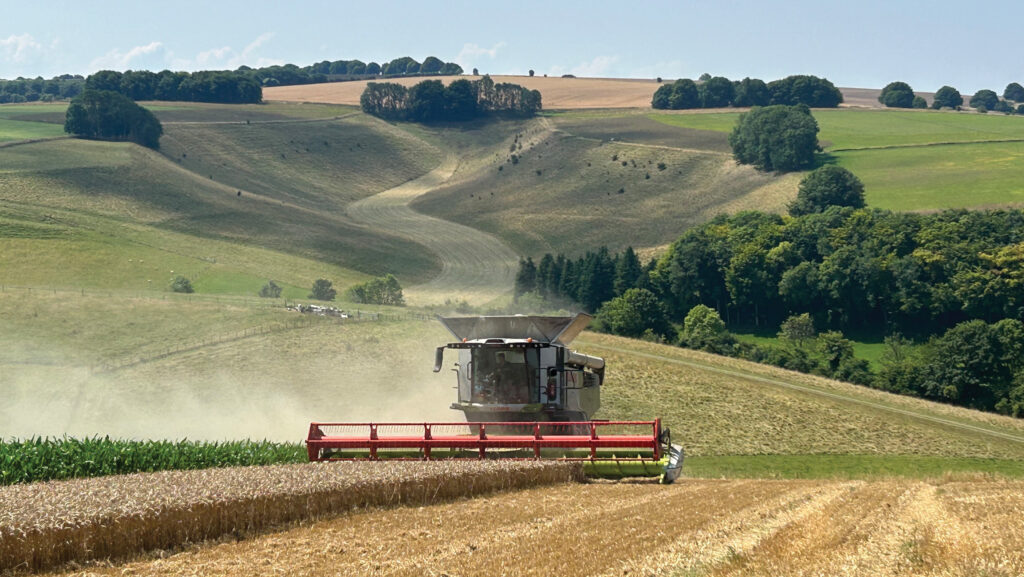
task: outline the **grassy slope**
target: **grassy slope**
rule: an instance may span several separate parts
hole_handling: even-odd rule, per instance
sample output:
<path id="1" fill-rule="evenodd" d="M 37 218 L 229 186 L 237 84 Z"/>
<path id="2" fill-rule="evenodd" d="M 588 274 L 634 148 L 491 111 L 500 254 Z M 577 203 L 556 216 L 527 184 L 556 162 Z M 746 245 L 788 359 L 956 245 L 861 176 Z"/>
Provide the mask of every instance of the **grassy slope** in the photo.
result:
<path id="1" fill-rule="evenodd" d="M 160 151 L 185 169 L 247 191 L 318 210 L 341 210 L 348 203 L 393 187 L 428 172 L 440 163 L 443 157 L 440 151 L 409 135 L 371 117 L 358 115 L 333 121 L 292 122 L 244 124 L 167 124 Z"/>
<path id="2" fill-rule="evenodd" d="M 713 355 L 586 332 L 576 343 L 585 352 L 606 357 L 609 366 L 600 417 L 614 419 L 640 419 L 661 416 L 692 459 L 690 475 L 707 476 L 859 477 L 876 475 L 933 476 L 947 472 L 982 471 L 1021 476 L 1024 472 L 1024 421 L 924 401 Z"/>
<path id="3" fill-rule="evenodd" d="M 856 174 L 865 184 L 868 205 L 896 210 L 919 210 L 1018 204 L 1024 201 L 1024 118 L 1013 116 L 968 114 L 928 111 L 880 110 L 815 110 L 814 114 L 820 125 L 819 138 L 838 163 Z M 731 112 L 714 114 L 653 114 L 650 118 L 670 125 L 722 133 L 730 132 L 740 114 Z"/>
<path id="4" fill-rule="evenodd" d="M 231 169 L 242 175 L 249 170 L 263 175 L 262 198 L 246 191 L 238 198 L 237 187 L 201 176 L 148 150 L 125 144 L 64 140 L 6 147 L 0 160 L 0 258 L 4 272 L 2 283 L 142 289 L 165 288 L 172 270 L 190 277 L 200 291 L 253 294 L 269 277 L 291 286 L 286 295 L 303 296 L 314 278 L 327 277 L 343 286 L 365 277 L 345 269 L 356 269 L 371 273 L 396 272 L 407 282 L 428 278 L 435 270 L 434 256 L 413 243 L 373 232 L 346 219 L 342 213 L 345 202 L 391 186 L 429 169 L 432 147 L 423 144 L 424 155 L 417 154 L 409 136 L 385 126 L 327 119 L 322 121 L 255 124 L 168 125 L 168 130 L 207 131 L 210 140 L 220 130 L 252 129 L 282 139 L 301 129 L 311 133 L 357 134 L 370 153 L 333 158 L 321 154 L 314 164 L 335 168 L 320 170 L 298 163 L 309 175 L 300 176 L 259 158 L 257 142 L 239 152 Z M 366 172 L 361 162 L 394 152 L 392 162 L 379 164 L 372 176 L 361 181 L 351 175 Z M 303 114 L 340 112 L 332 107 L 306 106 Z M 289 198 L 287 191 L 308 187 L 306 198 Z M 191 113 L 207 118 L 218 109 L 205 106 Z M 44 109 L 40 106 L 3 109 L 9 117 L 18 111 Z M 280 107 L 257 111 L 275 117 L 281 115 Z M 189 118 L 187 110 L 175 110 L 178 117 Z M 242 113 L 228 107 L 227 118 Z M 297 203 L 275 202 L 274 196 Z M 303 186 L 286 189 L 295 180 Z"/>
<path id="5" fill-rule="evenodd" d="M 450 184 L 414 202 L 416 210 L 494 232 L 523 253 L 537 255 L 551 250 L 576 254 L 603 244 L 612 248 L 661 246 L 675 239 L 687 225 L 701 222 L 775 184 L 778 179 L 734 164 L 725 151 L 724 140 L 718 135 L 667 127 L 636 115 L 591 115 L 571 114 L 524 123 L 521 127 L 500 125 L 481 129 L 492 134 L 490 148 L 462 166 Z M 502 139 L 492 138 L 495 131 L 505 131 Z M 511 153 L 519 158 L 517 165 L 510 162 Z"/>

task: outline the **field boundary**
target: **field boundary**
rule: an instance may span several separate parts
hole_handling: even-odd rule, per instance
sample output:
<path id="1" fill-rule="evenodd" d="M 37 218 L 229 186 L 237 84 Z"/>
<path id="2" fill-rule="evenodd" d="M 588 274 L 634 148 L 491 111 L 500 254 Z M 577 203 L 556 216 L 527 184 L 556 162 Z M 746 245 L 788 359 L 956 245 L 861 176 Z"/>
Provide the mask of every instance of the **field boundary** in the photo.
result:
<path id="1" fill-rule="evenodd" d="M 825 153 L 840 152 L 848 152 L 918 148 L 971 145 L 990 144 L 1019 143 L 1024 142 L 1024 138 L 1012 138 L 1010 139 L 996 139 L 965 141 L 952 141 L 921 143 L 899 144 L 875 146 L 870 146 L 839 148 L 826 148 Z"/>
<path id="2" fill-rule="evenodd" d="M 586 342 L 587 346 L 609 350 L 622 354 L 644 357 L 654 360 L 691 367 L 706 371 L 763 383 L 844 402 L 863 406 L 950 427 L 1024 444 L 1024 436 L 1004 432 L 945 418 L 890 406 L 876 402 L 822 390 L 811 386 L 799 385 L 768 377 L 723 368 L 694 361 L 675 359 L 670 357 L 591 342 Z"/>

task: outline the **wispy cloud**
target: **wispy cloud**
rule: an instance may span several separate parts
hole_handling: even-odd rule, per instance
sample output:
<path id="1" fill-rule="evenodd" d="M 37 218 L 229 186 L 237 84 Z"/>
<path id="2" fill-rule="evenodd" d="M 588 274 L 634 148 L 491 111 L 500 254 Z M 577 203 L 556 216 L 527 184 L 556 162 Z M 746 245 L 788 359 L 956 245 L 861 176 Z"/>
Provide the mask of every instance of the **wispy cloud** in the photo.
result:
<path id="1" fill-rule="evenodd" d="M 482 47 L 474 43 L 466 43 L 456 57 L 455 62 L 465 67 L 477 64 L 484 58 L 491 60 L 495 58 L 500 50 L 507 46 L 506 42 L 500 41 L 489 48 Z"/>
<path id="2" fill-rule="evenodd" d="M 227 46 L 218 47 L 200 52 L 193 58 L 172 58 L 171 63 L 175 69 L 193 70 L 214 69 L 235 69 L 243 65 L 257 67 L 284 64 L 284 60 L 260 56 L 259 50 L 276 35 L 270 31 L 261 35 L 240 50 Z"/>
<path id="3" fill-rule="evenodd" d="M 153 54 L 159 51 L 163 50 L 163 43 L 154 41 L 148 44 L 134 47 L 126 51 L 122 51 L 119 49 L 113 49 L 106 54 L 93 60 L 90 64 L 91 69 L 103 69 L 124 70 L 130 68 L 132 61 L 136 60 L 141 57 Z"/>
<path id="4" fill-rule="evenodd" d="M 550 69 L 549 74 L 553 76 L 559 76 L 567 73 L 583 77 L 597 77 L 606 76 L 611 72 L 614 65 L 621 59 L 616 55 L 614 56 L 599 56 L 589 61 L 580 63 L 572 67 L 568 68 L 561 66 L 555 66 Z"/>
<path id="5" fill-rule="evenodd" d="M 36 41 L 32 35 L 26 33 L 19 35 L 12 35 L 4 39 L 0 39 L 0 57 L 5 61 L 19 63 L 25 62 L 42 51 L 43 47 L 40 43 Z"/>

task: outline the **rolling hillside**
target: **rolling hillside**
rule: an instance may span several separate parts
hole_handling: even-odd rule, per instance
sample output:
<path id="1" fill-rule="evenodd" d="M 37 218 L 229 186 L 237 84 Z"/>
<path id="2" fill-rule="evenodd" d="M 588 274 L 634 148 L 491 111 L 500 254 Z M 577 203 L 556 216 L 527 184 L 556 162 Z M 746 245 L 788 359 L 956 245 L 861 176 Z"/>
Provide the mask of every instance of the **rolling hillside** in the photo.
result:
<path id="1" fill-rule="evenodd" d="M 282 121 L 278 119 L 246 124 L 238 120 L 199 124 L 168 124 L 164 156 L 132 145 L 63 139 L 8 145 L 0 159 L 0 223 L 4 284 L 165 290 L 171 269 L 190 277 L 202 291 L 255 293 L 268 277 L 307 290 L 313 279 L 329 274 L 343 286 L 368 274 L 399 273 L 408 283 L 431 278 L 439 268 L 434 256 L 415 243 L 369 229 L 344 216 L 346 203 L 389 188 L 430 170 L 433 148 L 381 123 L 338 120 Z M 340 160 L 323 151 L 299 161 L 290 169 L 265 157 L 280 157 L 295 149 L 296 125 L 307 139 L 315 135 L 323 149 L 333 134 Z M 261 135 L 257 139 L 223 136 L 243 127 Z M 372 174 L 360 161 L 377 165 Z M 357 139 L 348 150 L 344 138 Z M 376 163 L 381 156 L 392 158 L 388 163 Z M 224 156 L 224 149 L 234 150 L 234 156 Z M 191 159 L 185 150 L 191 141 Z"/>
<path id="2" fill-rule="evenodd" d="M 415 210 L 497 234 L 521 253 L 535 255 L 551 252 L 580 253 L 604 244 L 615 250 L 631 245 L 637 248 L 660 247 L 672 242 L 687 226 L 702 222 L 719 213 L 745 209 L 783 210 L 796 191 L 790 176 L 768 175 L 734 164 L 722 136 L 704 131 L 670 127 L 636 115 L 596 115 L 549 117 L 506 128 L 505 137 L 485 150 L 474 151 L 473 161 L 462 164 L 449 183 L 413 202 Z"/>
<path id="3" fill-rule="evenodd" d="M 685 226 L 721 211 L 784 206 L 800 175 L 766 176 L 733 164 L 722 140 L 729 116 L 586 111 L 533 119 L 435 126 L 390 125 L 341 107 L 274 104 L 264 107 L 154 106 L 167 122 L 166 144 L 160 154 L 130 145 L 62 139 L 7 145 L 0 156 L 0 297 L 4 321 L 0 367 L 18 402 L 5 406 L 6 434 L 105 433 L 133 436 L 245 436 L 293 438 L 309 418 L 449 418 L 450 383 L 429 372 L 431 348 L 447 338 L 434 323 L 406 322 L 363 324 L 296 323 L 297 316 L 252 297 L 268 277 L 282 282 L 287 298 L 304 298 L 312 279 L 327 276 L 340 287 L 394 269 L 423 303 L 436 303 L 470 285 L 488 300 L 500 297 L 516 254 L 584 251 L 598 245 L 656 247 L 674 239 Z M 903 407 L 904 399 L 879 401 L 862 388 L 841 392 L 871 400 L 867 404 L 764 381 L 804 384 L 801 377 L 680 351 L 590 335 L 580 341 L 611 360 L 605 418 L 664 416 L 696 455 L 908 454 L 944 458 L 1021 458 L 1018 423 L 930 405 Z M 966 141 L 1016 139 L 1011 117 L 963 120 L 958 115 L 835 110 L 820 118 L 835 155 L 941 148 L 924 146 L 938 138 Z M 2 108 L 12 123 L 54 121 L 60 110 L 43 106 Z M 168 294 L 166 286 L 175 274 L 190 276 L 200 293 L 191 297 Z M 456 262 L 460 246 L 478 257 L 501 253 L 494 271 L 475 261 Z M 463 230 L 436 219 L 405 226 L 415 210 L 472 227 Z M 470 230 L 513 247 L 484 251 Z M 887 127 L 889 118 L 908 125 L 926 119 L 934 122 L 914 130 Z"/>

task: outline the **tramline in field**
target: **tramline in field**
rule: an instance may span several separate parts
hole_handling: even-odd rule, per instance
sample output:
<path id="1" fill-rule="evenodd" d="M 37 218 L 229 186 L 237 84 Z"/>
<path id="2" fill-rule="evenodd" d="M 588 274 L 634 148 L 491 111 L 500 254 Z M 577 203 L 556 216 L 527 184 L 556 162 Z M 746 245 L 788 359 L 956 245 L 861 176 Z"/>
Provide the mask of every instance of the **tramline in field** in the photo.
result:
<path id="1" fill-rule="evenodd" d="M 457 361 L 452 369 L 456 374 L 458 398 L 451 408 L 465 413 L 465 423 L 311 423 L 306 442 L 310 461 L 377 459 L 429 460 L 438 459 L 552 459 L 582 461 L 589 475 L 603 477 L 659 476 L 666 484 L 677 479 L 683 463 L 683 448 L 671 443 L 670 431 L 657 419 L 650 421 L 605 421 L 591 419 L 600 406 L 600 390 L 604 379 L 605 359 L 575 352 L 567 346 L 590 323 L 590 315 L 580 314 L 573 317 L 522 316 L 495 316 L 439 318 L 458 341 L 437 348 L 434 372 L 442 370 L 446 349 L 457 351 Z"/>

